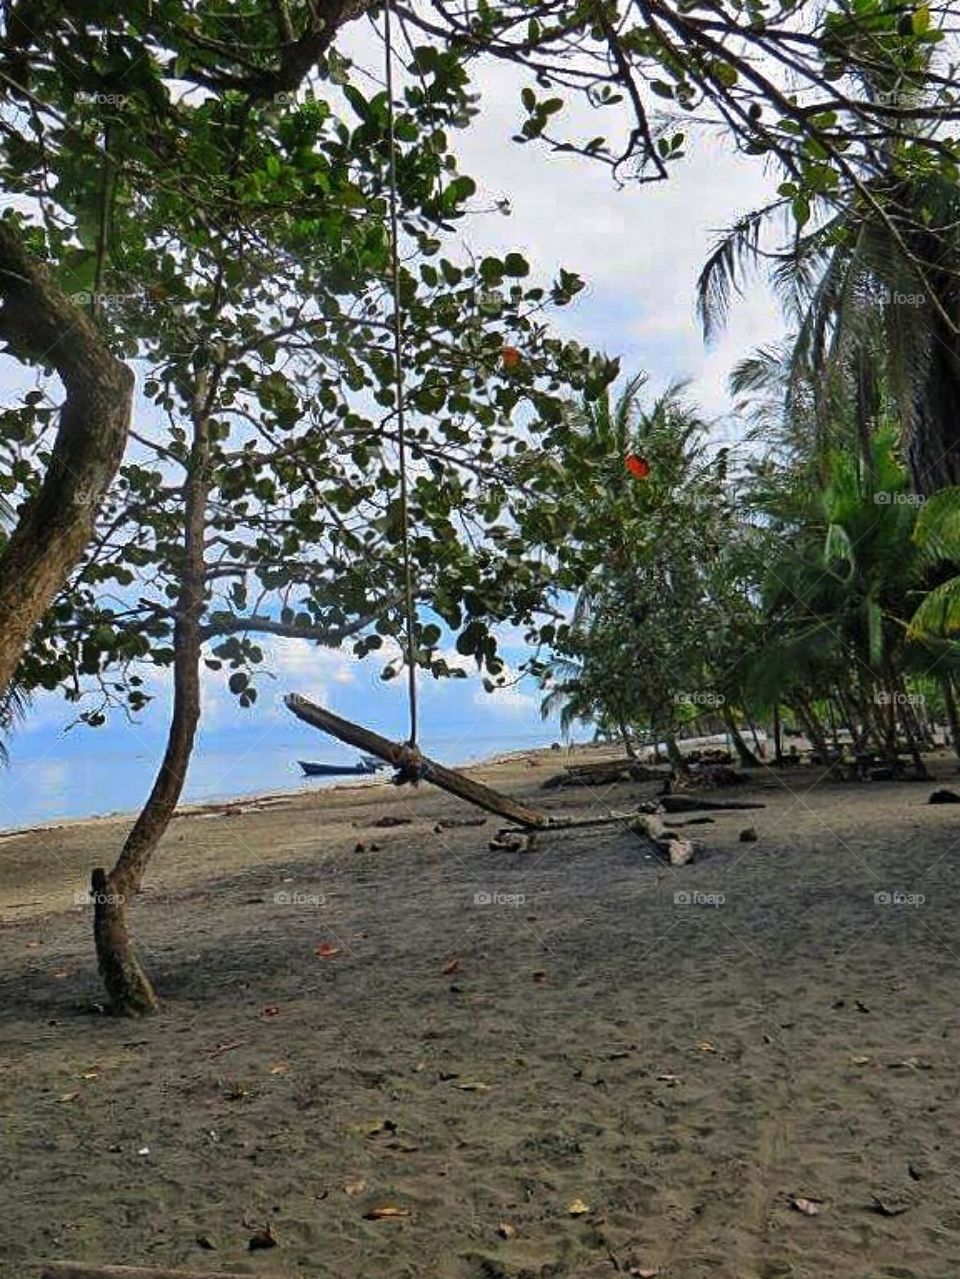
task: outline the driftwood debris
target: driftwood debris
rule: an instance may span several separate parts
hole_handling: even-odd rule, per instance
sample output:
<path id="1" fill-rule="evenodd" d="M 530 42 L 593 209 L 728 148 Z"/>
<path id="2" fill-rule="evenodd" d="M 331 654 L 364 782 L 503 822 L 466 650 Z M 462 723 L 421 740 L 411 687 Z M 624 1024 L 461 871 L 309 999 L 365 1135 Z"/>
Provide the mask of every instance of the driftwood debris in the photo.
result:
<path id="1" fill-rule="evenodd" d="M 656 811 L 656 803 L 650 803 L 629 811 L 616 811 L 606 814 L 580 817 L 573 815 L 544 815 L 544 824 L 536 829 L 546 833 L 571 831 L 620 825 L 627 829 L 631 829 L 631 823 L 639 817 L 648 815 Z M 508 838 L 521 833 L 521 829 L 516 825 L 499 828 L 498 837 Z"/>
<path id="2" fill-rule="evenodd" d="M 669 775 L 669 767 L 651 768 L 635 760 L 626 758 L 618 760 L 597 761 L 567 766 L 563 771 L 548 778 L 542 784 L 542 789 L 561 789 L 569 787 L 585 787 L 610 785 L 629 780 L 636 781 L 664 781 Z"/>
<path id="3" fill-rule="evenodd" d="M 687 864 L 694 860 L 695 848 L 692 842 L 665 825 L 657 814 L 639 815 L 631 824 L 631 829 L 655 850 L 657 855 L 669 861 L 671 865 L 679 867 Z"/>
<path id="4" fill-rule="evenodd" d="M 422 778 L 478 807 L 498 815 L 527 829 L 538 829 L 547 826 L 546 816 L 506 795 L 421 755 L 418 772 Z M 289 694 L 285 699 L 285 705 L 299 719 L 349 745 L 376 756 L 399 770 L 402 765 L 406 748 L 327 710 L 296 694 Z"/>
<path id="5" fill-rule="evenodd" d="M 65 1261 L 47 1263 L 41 1268 L 39 1279 L 250 1279 L 250 1273 L 229 1272 L 218 1270 L 188 1271 L 165 1268 L 93 1265 L 86 1263 Z M 259 1279 L 288 1279 L 275 1273 L 263 1276 Z"/>
<path id="6" fill-rule="evenodd" d="M 757 802 L 744 802 L 721 800 L 713 800 L 687 795 L 665 795 L 660 798 L 659 803 L 666 813 L 682 813 L 709 810 L 729 811 L 764 808 L 765 804 Z"/>

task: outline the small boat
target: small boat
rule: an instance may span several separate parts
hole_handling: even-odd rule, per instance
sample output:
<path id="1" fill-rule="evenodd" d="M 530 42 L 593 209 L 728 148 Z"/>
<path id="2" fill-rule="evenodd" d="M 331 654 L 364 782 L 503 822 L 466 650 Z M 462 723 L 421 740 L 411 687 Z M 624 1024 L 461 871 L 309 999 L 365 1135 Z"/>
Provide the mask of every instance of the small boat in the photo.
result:
<path id="1" fill-rule="evenodd" d="M 305 761 L 300 760 L 299 764 L 305 776 L 366 776 L 375 774 L 378 769 L 363 760 L 354 765 L 339 765 Z"/>
<path id="2" fill-rule="evenodd" d="M 378 757 L 370 755 L 361 755 L 360 759 L 362 763 L 376 771 L 385 769 L 389 766 L 383 760 Z"/>

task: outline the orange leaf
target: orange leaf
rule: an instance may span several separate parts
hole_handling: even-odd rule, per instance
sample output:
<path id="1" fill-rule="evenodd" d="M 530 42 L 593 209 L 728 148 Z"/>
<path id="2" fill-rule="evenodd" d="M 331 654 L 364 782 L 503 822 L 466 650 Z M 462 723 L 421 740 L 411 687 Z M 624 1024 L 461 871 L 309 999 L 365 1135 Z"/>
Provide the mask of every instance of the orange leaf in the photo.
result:
<path id="1" fill-rule="evenodd" d="M 517 348 L 510 346 L 504 346 L 502 352 L 502 359 L 504 367 L 509 369 L 518 367 L 521 362 L 521 353 Z"/>
<path id="2" fill-rule="evenodd" d="M 392 1205 L 383 1205 L 372 1208 L 364 1214 L 365 1219 L 373 1220 L 392 1219 L 410 1216 L 409 1211 Z"/>
<path id="3" fill-rule="evenodd" d="M 325 942 L 318 945 L 315 949 L 315 954 L 319 957 L 324 959 L 333 957 L 340 953 L 341 948 Z"/>
<path id="4" fill-rule="evenodd" d="M 650 474 L 651 469 L 649 462 L 641 456 L 631 454 L 626 457 L 625 461 L 626 469 L 635 477 L 639 479 L 646 479 Z"/>

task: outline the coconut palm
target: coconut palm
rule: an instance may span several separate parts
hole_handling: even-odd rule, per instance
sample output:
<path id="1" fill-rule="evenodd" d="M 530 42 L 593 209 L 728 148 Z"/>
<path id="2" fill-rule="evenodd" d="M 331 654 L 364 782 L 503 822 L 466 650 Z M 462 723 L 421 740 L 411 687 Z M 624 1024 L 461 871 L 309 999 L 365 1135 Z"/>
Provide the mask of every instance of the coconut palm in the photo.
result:
<path id="1" fill-rule="evenodd" d="M 791 399 L 812 388 L 817 449 L 821 455 L 853 432 L 865 464 L 871 456 L 868 438 L 884 420 L 896 419 L 917 491 L 926 495 L 960 480 L 960 186 L 938 174 L 902 180 L 898 175 L 899 145 L 895 139 L 887 145 L 885 173 L 849 193 L 845 207 L 837 208 L 836 194 L 828 191 L 810 206 L 808 227 L 784 245 L 769 247 L 780 217 L 797 206 L 793 183 L 782 184 L 780 199 L 739 219 L 721 235 L 698 280 L 699 313 L 708 336 L 723 323 L 732 299 L 753 271 L 766 268 L 795 330 L 793 345 L 780 362 Z M 922 82 L 922 66 L 905 66 L 896 50 L 877 47 L 865 91 L 905 107 L 923 105 L 915 86 Z"/>

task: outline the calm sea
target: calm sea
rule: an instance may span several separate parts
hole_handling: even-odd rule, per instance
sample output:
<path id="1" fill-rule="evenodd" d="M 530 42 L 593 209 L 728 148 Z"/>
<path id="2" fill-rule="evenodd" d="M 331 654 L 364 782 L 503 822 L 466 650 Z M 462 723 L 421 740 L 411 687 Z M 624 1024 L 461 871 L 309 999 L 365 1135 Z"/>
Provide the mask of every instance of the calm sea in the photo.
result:
<path id="1" fill-rule="evenodd" d="M 128 747 L 117 748 L 115 742 L 100 744 L 89 731 L 84 738 L 74 734 L 43 740 L 34 733 L 14 741 L 9 764 L 0 770 L 0 829 L 6 830 L 44 822 L 137 810 L 148 794 L 162 750 L 162 741 L 146 743 L 141 736 L 132 736 Z M 233 734 L 228 742 L 201 743 L 192 760 L 183 802 L 211 801 L 280 790 L 312 789 L 346 779 L 303 779 L 297 760 L 302 759 L 348 764 L 356 762 L 357 754 L 318 735 L 305 742 L 302 732 L 289 734 L 271 733 L 266 741 L 253 733 Z M 447 764 L 465 764 L 508 751 L 547 746 L 556 738 L 555 726 L 517 724 L 498 732 L 442 733 L 423 745 L 432 757 Z"/>

